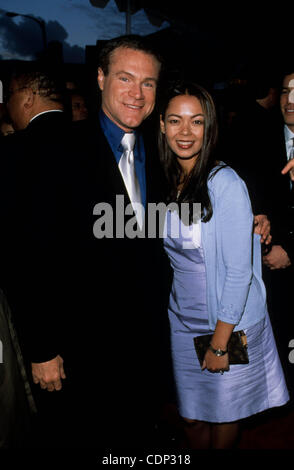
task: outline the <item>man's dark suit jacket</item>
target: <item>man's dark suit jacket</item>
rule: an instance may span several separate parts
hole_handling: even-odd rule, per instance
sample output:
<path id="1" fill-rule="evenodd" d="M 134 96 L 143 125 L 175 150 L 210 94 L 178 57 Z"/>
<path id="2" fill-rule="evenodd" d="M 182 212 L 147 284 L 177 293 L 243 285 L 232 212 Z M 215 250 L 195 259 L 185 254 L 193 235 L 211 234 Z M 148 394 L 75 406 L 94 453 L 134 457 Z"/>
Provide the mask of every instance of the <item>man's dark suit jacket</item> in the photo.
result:
<path id="1" fill-rule="evenodd" d="M 125 206 L 130 203 L 116 160 L 98 122 L 80 124 L 77 130 L 72 159 L 74 177 L 70 178 L 72 187 L 67 205 L 72 209 L 67 214 L 69 228 L 67 246 L 67 266 L 71 266 L 70 270 L 69 296 L 73 304 L 69 310 L 69 322 L 71 322 L 71 311 L 76 311 L 77 333 L 70 340 L 72 353 L 75 358 L 74 363 L 86 366 L 89 357 L 94 359 L 95 375 L 91 366 L 88 374 L 102 393 L 107 392 L 106 402 L 116 409 L 128 404 L 135 410 L 154 401 L 154 393 L 159 396 L 161 392 L 160 383 L 165 370 L 158 367 L 169 355 L 167 336 L 167 308 L 170 274 L 168 262 L 160 239 L 136 238 L 107 238 L 99 239 L 94 236 L 93 228 L 98 216 L 93 213 L 95 205 L 101 202 L 108 203 L 113 209 L 113 217 L 116 221 L 116 196 L 124 196 Z M 157 203 L 165 200 L 165 183 L 157 155 L 155 138 L 151 134 L 145 141 L 146 163 L 146 203 Z M 86 338 L 86 343 L 81 336 L 82 331 Z M 125 222 L 133 216 L 126 216 Z"/>
<path id="2" fill-rule="evenodd" d="M 266 109 L 253 99 L 251 99 L 238 111 L 237 115 L 233 120 L 227 132 L 224 136 L 222 149 L 224 161 L 234 168 L 244 180 L 247 186 L 251 200 L 254 214 L 268 214 L 270 204 L 268 199 L 271 193 L 269 191 L 272 166 L 279 163 L 280 157 L 277 153 L 277 141 L 279 121 L 276 112 Z"/>
<path id="3" fill-rule="evenodd" d="M 284 134 L 284 126 L 281 122 L 277 132 L 275 150 L 277 157 L 270 174 L 271 178 L 269 182 L 270 202 L 270 213 L 272 224 L 273 243 L 277 245 L 281 245 L 288 255 L 293 266 L 294 262 L 294 192 L 291 188 L 289 175 L 281 175 L 281 169 L 287 164 L 287 158 Z"/>
<path id="4" fill-rule="evenodd" d="M 25 130 L 16 133 L 2 140 L 1 176 L 2 178 L 0 203 L 3 226 L 1 233 L 1 249 L 3 260 L 1 268 L 1 285 L 7 297 L 16 321 L 25 355 L 30 360 L 37 362 L 48 361 L 58 354 L 59 346 L 56 332 L 57 304 L 59 283 L 58 262 L 60 256 L 59 231 L 59 205 L 62 192 L 62 177 L 61 166 L 68 148 L 68 134 L 70 123 L 63 112 L 50 112 L 36 117 Z"/>
<path id="5" fill-rule="evenodd" d="M 273 244 L 281 246 L 286 252 L 291 262 L 291 266 L 284 269 L 269 270 L 268 268 L 264 268 L 264 274 L 268 295 L 268 305 L 279 352 L 292 402 L 294 399 L 294 366 L 289 360 L 289 343 L 294 337 L 293 301 L 292 296 L 294 273 L 294 207 L 293 190 L 290 189 L 290 180 L 289 175 L 282 175 L 281 170 L 285 165 L 287 161 L 284 133 L 284 125 L 281 123 L 276 136 L 276 154 L 277 158 L 271 173 L 269 182 L 270 198 L 270 217 L 272 225 Z"/>
<path id="6" fill-rule="evenodd" d="M 281 170 L 287 162 L 282 119 L 279 112 L 265 109 L 254 100 L 249 101 L 246 106 L 240 110 L 225 138 L 221 149 L 223 160 L 235 169 L 244 180 L 248 189 L 254 214 L 264 214 L 268 215 L 272 223 L 271 227 L 274 244 L 281 244 L 288 253 L 289 250 L 289 256 L 293 256 L 293 245 L 289 239 L 290 221 L 288 208 L 291 203 L 290 185 L 288 176 L 281 175 Z"/>

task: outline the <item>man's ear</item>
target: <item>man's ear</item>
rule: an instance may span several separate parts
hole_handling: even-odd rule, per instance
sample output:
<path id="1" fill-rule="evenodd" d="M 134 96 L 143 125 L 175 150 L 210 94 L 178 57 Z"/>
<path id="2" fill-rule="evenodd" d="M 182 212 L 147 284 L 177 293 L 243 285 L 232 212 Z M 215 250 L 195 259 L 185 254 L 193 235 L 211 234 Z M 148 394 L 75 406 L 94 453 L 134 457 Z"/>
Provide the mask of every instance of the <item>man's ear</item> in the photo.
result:
<path id="1" fill-rule="evenodd" d="M 27 88 L 25 91 L 24 96 L 24 100 L 23 105 L 25 109 L 25 110 L 29 111 L 34 106 L 36 99 L 36 92 L 34 92 L 31 88 Z"/>
<path id="2" fill-rule="evenodd" d="M 104 84 L 105 76 L 103 71 L 101 67 L 98 68 L 98 72 L 97 79 L 98 85 L 101 91 L 104 89 Z"/>
<path id="3" fill-rule="evenodd" d="M 162 115 L 160 115 L 160 129 L 163 134 L 165 134 L 165 126 L 164 122 L 162 118 Z"/>

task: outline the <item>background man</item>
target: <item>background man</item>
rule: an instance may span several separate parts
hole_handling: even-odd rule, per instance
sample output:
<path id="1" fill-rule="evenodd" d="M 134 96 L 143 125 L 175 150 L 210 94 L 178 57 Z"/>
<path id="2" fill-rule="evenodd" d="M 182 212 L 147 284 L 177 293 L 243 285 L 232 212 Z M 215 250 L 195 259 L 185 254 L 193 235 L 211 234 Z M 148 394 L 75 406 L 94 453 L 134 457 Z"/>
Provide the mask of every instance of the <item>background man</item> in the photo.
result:
<path id="1" fill-rule="evenodd" d="M 271 269 L 281 269 L 289 267 L 293 261 L 293 239 L 289 237 L 291 218 L 290 208 L 293 204 L 292 185 L 289 181 L 279 174 L 275 184 L 279 184 L 278 188 L 279 190 L 272 201 L 274 212 L 276 217 L 279 221 L 280 233 L 279 237 L 282 244 L 275 243 L 272 248 L 271 252 L 264 258 L 264 263 Z M 294 88 L 294 73 L 287 73 L 283 78 L 280 99 L 280 108 L 283 119 L 283 126 L 280 139 L 280 168 L 290 159 L 294 157 L 294 98 L 291 99 L 291 93 Z M 283 219 L 280 214 L 284 215 Z"/>
<path id="2" fill-rule="evenodd" d="M 60 390 L 65 376 L 58 338 L 60 327 L 59 293 L 60 281 L 57 265 L 62 259 L 58 236 L 59 224 L 57 219 L 59 212 L 58 206 L 63 190 L 63 183 L 59 169 L 68 149 L 68 137 L 69 123 L 64 112 L 64 89 L 62 81 L 53 72 L 23 69 L 15 72 L 10 81 L 6 95 L 7 108 L 16 133 L 4 139 L 2 150 L 1 169 L 2 179 L 0 204 L 3 223 L 1 233 L 2 252 L 1 275 L 1 285 L 9 301 L 14 317 L 25 359 L 31 369 L 33 382 L 42 386 L 34 388 L 37 407 L 45 429 L 55 422 L 54 417 L 63 408 L 59 397 L 53 395 L 49 397 L 43 390 Z M 43 433 L 38 431 L 37 436 Z"/>
<path id="3" fill-rule="evenodd" d="M 289 341 L 294 338 L 293 304 L 290 295 L 294 272 L 293 266 L 294 262 L 294 211 L 293 186 L 290 179 L 281 174 L 281 170 L 288 160 L 293 158 L 294 132 L 294 101 L 293 97 L 294 83 L 294 72 L 288 72 L 283 75 L 281 86 L 280 107 L 282 122 L 273 135 L 272 141 L 275 152 L 275 159 L 269 163 L 270 172 L 268 183 L 272 195 L 269 200 L 271 209 L 270 215 L 272 222 L 273 245 L 271 250 L 263 259 L 264 264 L 269 268 L 267 274 L 269 283 L 268 296 L 270 311 L 280 353 L 292 399 L 294 395 L 294 374 L 293 365 L 289 361 Z"/>
<path id="4" fill-rule="evenodd" d="M 87 119 L 89 114 L 87 106 L 86 99 L 82 91 L 80 91 L 76 89 L 68 91 L 69 98 L 70 100 L 72 117 L 72 121 L 77 121 Z"/>
<path id="5" fill-rule="evenodd" d="M 264 251 L 263 262 L 263 275 L 267 291 L 268 306 L 279 351 L 284 368 L 289 387 L 291 387 L 293 372 L 288 360 L 289 348 L 289 340 L 294 337 L 293 320 L 293 315 L 290 311 L 289 282 L 293 274 L 293 239 L 290 233 L 293 229 L 290 225 L 293 218 L 291 214 L 291 191 L 289 179 L 281 174 L 281 170 L 286 163 L 289 156 L 290 149 L 288 141 L 291 132 L 293 116 L 292 109 L 294 105 L 290 103 L 288 98 L 291 92 L 289 82 L 293 76 L 287 73 L 284 79 L 281 96 L 281 86 L 276 77 L 265 73 L 260 77 L 256 76 L 256 88 L 255 99 L 249 100 L 233 123 L 224 150 L 224 161 L 228 162 L 240 175 L 244 180 L 248 188 L 254 213 L 268 216 L 271 224 L 272 241 L 269 252 Z M 275 104 L 276 91 L 280 97 L 276 111 Z"/>

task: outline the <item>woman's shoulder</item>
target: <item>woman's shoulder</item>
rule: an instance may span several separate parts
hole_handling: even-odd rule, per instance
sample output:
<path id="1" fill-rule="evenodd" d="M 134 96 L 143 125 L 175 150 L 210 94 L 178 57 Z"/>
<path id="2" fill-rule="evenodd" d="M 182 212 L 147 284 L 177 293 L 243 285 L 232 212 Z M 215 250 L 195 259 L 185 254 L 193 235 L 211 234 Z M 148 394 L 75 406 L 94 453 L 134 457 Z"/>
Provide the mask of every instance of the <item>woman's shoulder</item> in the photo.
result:
<path id="1" fill-rule="evenodd" d="M 232 168 L 223 161 L 219 161 L 215 167 L 211 171 L 209 175 L 208 181 L 208 185 L 212 188 L 217 187 L 236 182 L 243 184 L 243 181 L 234 169 Z"/>

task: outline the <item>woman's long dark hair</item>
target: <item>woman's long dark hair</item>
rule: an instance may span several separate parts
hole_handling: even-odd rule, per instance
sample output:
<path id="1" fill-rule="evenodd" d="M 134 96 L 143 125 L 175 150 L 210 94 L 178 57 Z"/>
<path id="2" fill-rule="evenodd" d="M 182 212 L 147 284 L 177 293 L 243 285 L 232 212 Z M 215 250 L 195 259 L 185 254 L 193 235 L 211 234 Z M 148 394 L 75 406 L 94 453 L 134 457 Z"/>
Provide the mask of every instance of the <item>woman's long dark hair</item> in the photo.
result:
<path id="1" fill-rule="evenodd" d="M 163 121 L 170 101 L 175 97 L 182 95 L 190 95 L 195 97 L 200 101 L 204 115 L 204 134 L 202 147 L 192 170 L 184 182 L 183 188 L 178 199 L 177 196 L 177 189 L 182 177 L 182 169 L 177 159 L 176 155 L 169 147 L 166 141 L 165 135 L 159 131 L 158 137 L 159 151 L 160 159 L 168 181 L 170 189 L 168 202 L 172 202 L 177 200 L 178 203 L 191 203 L 201 203 L 201 215 L 204 222 L 210 220 L 213 212 L 207 185 L 209 174 L 216 164 L 215 152 L 218 134 L 218 129 L 216 111 L 212 97 L 205 89 L 198 85 L 190 82 L 178 82 L 168 88 L 165 95 L 160 96 L 162 100 L 159 104 L 160 115 Z M 190 210 L 190 223 L 192 223 L 192 215 Z"/>

